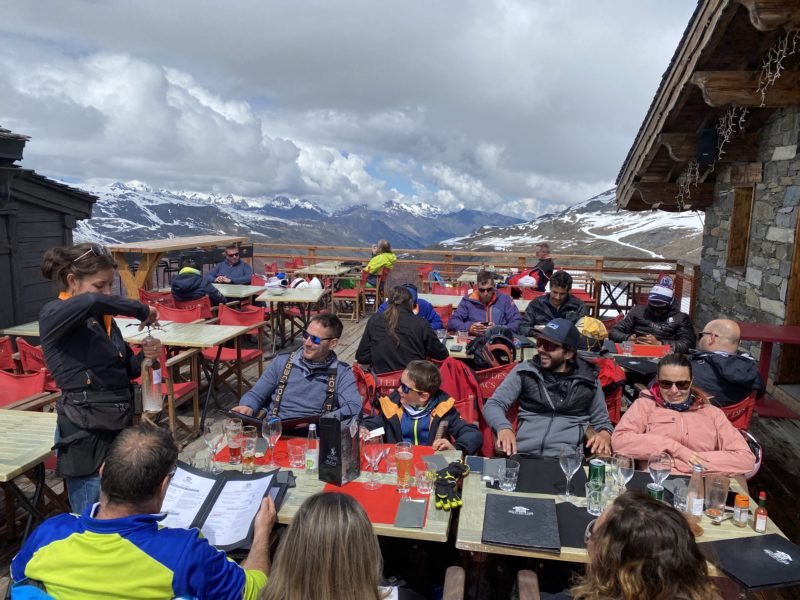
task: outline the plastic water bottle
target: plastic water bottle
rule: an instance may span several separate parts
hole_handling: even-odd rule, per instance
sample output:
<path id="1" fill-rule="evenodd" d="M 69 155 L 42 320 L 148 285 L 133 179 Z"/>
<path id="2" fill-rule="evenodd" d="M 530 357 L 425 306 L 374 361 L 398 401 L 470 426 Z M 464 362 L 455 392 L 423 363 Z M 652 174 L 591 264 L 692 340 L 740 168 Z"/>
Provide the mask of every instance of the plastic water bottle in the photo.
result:
<path id="1" fill-rule="evenodd" d="M 699 465 L 694 465 L 687 492 L 687 503 L 686 512 L 696 521 L 700 521 L 703 513 L 705 495 L 704 494 L 703 467 Z"/>
<path id="2" fill-rule="evenodd" d="M 315 474 L 318 472 L 319 450 L 319 443 L 317 435 L 316 424 L 310 424 L 309 426 L 306 450 L 305 456 L 306 460 L 306 471 L 310 474 Z"/>

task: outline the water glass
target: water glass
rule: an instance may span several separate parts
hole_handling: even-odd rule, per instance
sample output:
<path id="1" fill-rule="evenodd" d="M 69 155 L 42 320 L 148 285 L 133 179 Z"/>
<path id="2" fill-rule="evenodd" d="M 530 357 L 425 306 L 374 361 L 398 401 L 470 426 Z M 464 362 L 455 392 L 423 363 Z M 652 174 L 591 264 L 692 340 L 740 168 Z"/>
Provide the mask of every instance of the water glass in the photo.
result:
<path id="1" fill-rule="evenodd" d="M 465 345 L 469 343 L 469 330 L 457 330 L 457 344 Z"/>
<path id="2" fill-rule="evenodd" d="M 207 448 L 204 448 L 196 453 L 192 462 L 193 466 L 198 469 L 204 471 L 211 471 L 212 465 L 214 461 L 214 452 Z"/>
<path id="3" fill-rule="evenodd" d="M 225 419 L 223 426 L 226 440 L 229 450 L 229 464 L 233 465 L 237 465 L 241 464 L 241 436 L 243 429 L 242 419 Z"/>
<path id="4" fill-rule="evenodd" d="M 416 489 L 419 494 L 424 495 L 429 495 L 433 491 L 434 481 L 434 475 L 427 465 L 421 464 L 423 465 L 416 465 L 415 467 Z"/>
<path id="5" fill-rule="evenodd" d="M 500 481 L 499 486 L 502 491 L 515 491 L 520 469 L 520 463 L 513 460 L 507 460 L 505 466 L 500 471 Z"/>
<path id="6" fill-rule="evenodd" d="M 242 441 L 241 445 L 242 461 L 242 472 L 245 474 L 252 474 L 255 470 L 255 460 L 256 442 L 258 438 L 257 428 L 254 426 L 244 426 L 242 432 Z"/>
<path id="7" fill-rule="evenodd" d="M 710 518 L 716 518 L 721 517 L 724 512 L 725 502 L 727 498 L 730 482 L 728 477 L 720 475 L 710 475 L 705 478 L 705 514 Z"/>
<path id="8" fill-rule="evenodd" d="M 436 332 L 437 337 L 440 342 L 444 345 L 446 343 L 447 335 L 447 330 L 445 329 L 437 329 Z"/>
<path id="9" fill-rule="evenodd" d="M 222 469 L 217 465 L 216 456 L 225 441 L 225 436 L 222 425 L 206 425 L 203 432 L 204 440 L 212 455 L 210 470 L 211 473 L 221 473 Z"/>
<path id="10" fill-rule="evenodd" d="M 397 474 L 396 451 L 395 446 L 389 446 L 386 450 L 384 457 L 386 464 L 387 470 L 387 474 Z"/>
<path id="11" fill-rule="evenodd" d="M 605 508 L 607 499 L 604 493 L 604 485 L 600 482 L 596 480 L 586 482 L 585 488 L 587 505 L 587 512 L 594 516 L 599 516 Z"/>
<path id="12" fill-rule="evenodd" d="M 634 348 L 634 342 L 630 340 L 626 340 L 621 343 L 622 350 L 624 356 L 632 356 Z"/>
<path id="13" fill-rule="evenodd" d="M 287 446 L 289 466 L 292 468 L 305 468 L 305 455 L 307 444 L 306 440 L 302 438 L 296 438 L 287 440 Z"/>
<path id="14" fill-rule="evenodd" d="M 684 480 L 680 479 L 675 481 L 673 495 L 673 504 L 674 508 L 682 512 L 686 512 L 687 508 L 687 503 L 688 487 Z"/>

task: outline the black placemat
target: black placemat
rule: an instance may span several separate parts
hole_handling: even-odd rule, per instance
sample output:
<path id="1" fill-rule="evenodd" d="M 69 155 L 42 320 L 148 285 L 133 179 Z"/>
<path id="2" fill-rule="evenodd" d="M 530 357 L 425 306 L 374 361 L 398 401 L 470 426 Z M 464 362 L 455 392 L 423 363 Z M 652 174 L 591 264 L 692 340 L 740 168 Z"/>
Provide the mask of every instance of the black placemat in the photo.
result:
<path id="1" fill-rule="evenodd" d="M 559 553 L 561 547 L 554 500 L 491 493 L 486 495 L 482 539 L 483 543 L 526 548 L 531 548 L 548 552 Z"/>
<path id="2" fill-rule="evenodd" d="M 576 506 L 568 502 L 556 503 L 556 509 L 559 533 L 562 547 L 581 548 L 587 547 L 584 539 L 586 528 L 591 521 L 597 518 L 586 511 L 586 508 Z"/>
<path id="3" fill-rule="evenodd" d="M 527 457 L 522 455 L 513 455 L 512 459 L 520 463 L 520 473 L 515 492 L 536 493 L 558 495 L 564 495 L 566 488 L 566 478 L 557 459 Z M 585 497 L 585 486 L 587 479 L 583 468 L 580 468 L 573 476 L 571 482 L 571 494 L 580 497 Z"/>
<path id="4" fill-rule="evenodd" d="M 709 560 L 717 565 L 727 575 L 749 590 L 760 590 L 794 585 L 800 582 L 800 547 L 777 534 L 769 534 L 742 538 L 700 543 L 700 547 Z"/>

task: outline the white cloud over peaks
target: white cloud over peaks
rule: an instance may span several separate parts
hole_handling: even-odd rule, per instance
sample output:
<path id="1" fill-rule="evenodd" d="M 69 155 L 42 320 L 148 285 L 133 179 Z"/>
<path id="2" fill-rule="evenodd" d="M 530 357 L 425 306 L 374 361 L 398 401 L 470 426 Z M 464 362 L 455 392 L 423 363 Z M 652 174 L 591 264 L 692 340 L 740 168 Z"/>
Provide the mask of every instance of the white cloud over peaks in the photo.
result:
<path id="1" fill-rule="evenodd" d="M 482 181 L 466 173 L 460 172 L 449 166 L 441 164 L 433 164 L 423 168 L 424 173 L 428 175 L 439 187 L 449 191 L 468 205 L 480 203 L 487 207 L 496 206 L 502 202 L 502 198 L 495 192 L 487 188 Z"/>

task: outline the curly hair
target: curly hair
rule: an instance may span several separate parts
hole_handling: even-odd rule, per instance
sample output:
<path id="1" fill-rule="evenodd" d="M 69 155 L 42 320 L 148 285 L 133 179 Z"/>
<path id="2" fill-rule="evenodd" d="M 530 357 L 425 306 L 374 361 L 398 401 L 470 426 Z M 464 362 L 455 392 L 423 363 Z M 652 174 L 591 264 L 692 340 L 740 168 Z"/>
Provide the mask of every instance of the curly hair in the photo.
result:
<path id="1" fill-rule="evenodd" d="M 650 497 L 642 490 L 630 490 L 615 500 L 602 524 L 595 529 L 589 543 L 590 562 L 584 575 L 571 590 L 574 600 L 720 600 L 721 596 L 709 577 L 706 561 L 696 543 L 685 517 L 675 509 Z"/>

